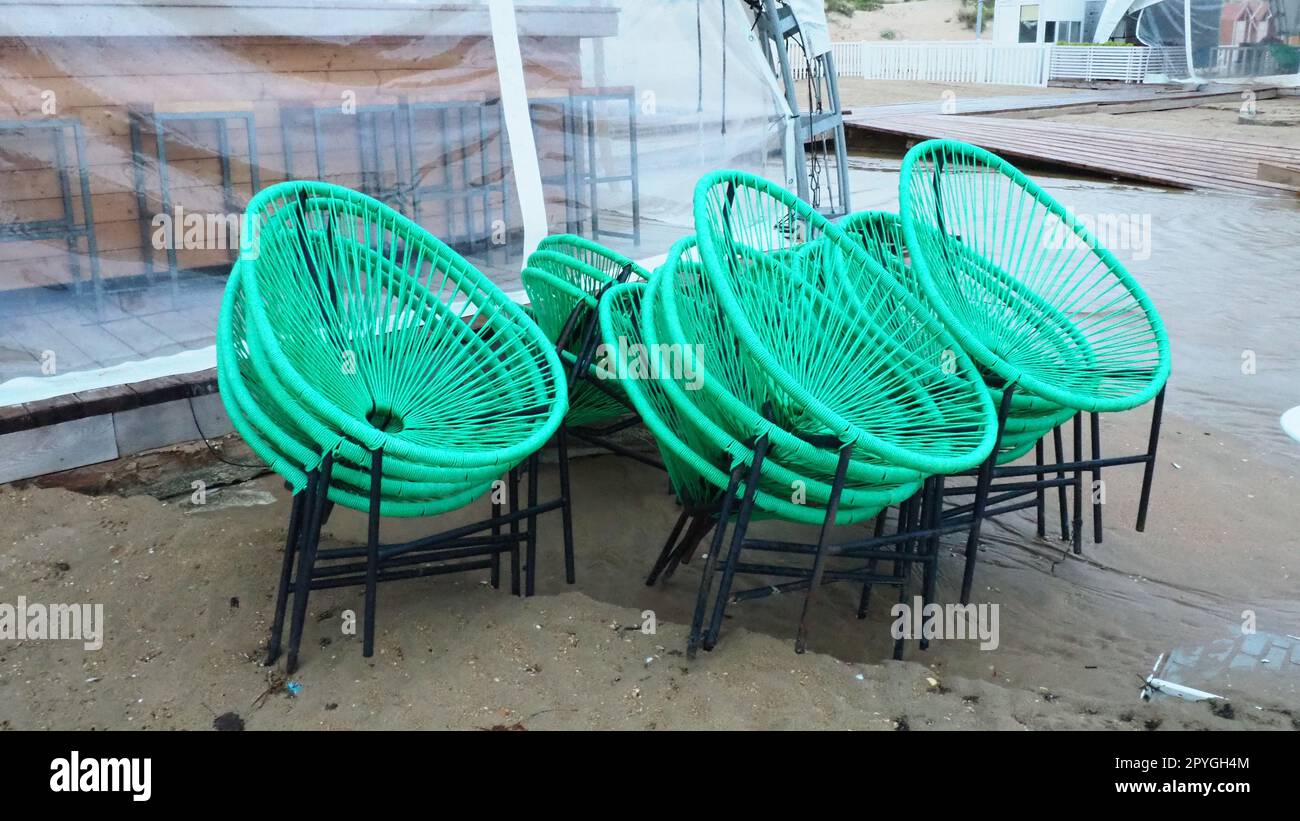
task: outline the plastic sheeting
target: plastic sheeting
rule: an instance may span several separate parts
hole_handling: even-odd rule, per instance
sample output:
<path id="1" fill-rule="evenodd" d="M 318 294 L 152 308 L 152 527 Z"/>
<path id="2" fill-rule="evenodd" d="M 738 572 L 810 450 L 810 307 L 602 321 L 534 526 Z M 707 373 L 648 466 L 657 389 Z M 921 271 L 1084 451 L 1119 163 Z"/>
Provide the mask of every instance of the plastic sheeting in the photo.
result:
<path id="1" fill-rule="evenodd" d="M 1173 78 L 1230 79 L 1296 74 L 1300 67 L 1300 3 L 1296 0 L 1163 0 L 1138 11 L 1136 34 L 1139 41 L 1146 45 L 1159 48 L 1164 61 L 1163 72 Z"/>
<path id="2" fill-rule="evenodd" d="M 530 0 L 490 15 L 496 0 L 0 0 L 0 404 L 38 398 L 47 379 L 51 396 L 68 376 L 210 347 L 222 288 L 238 249 L 240 216 L 253 191 L 286 179 L 321 179 L 367 192 L 398 209 L 462 252 L 508 292 L 515 291 L 527 247 L 540 233 L 577 232 L 640 258 L 654 258 L 691 227 L 690 196 L 698 176 L 724 166 L 780 177 L 786 111 L 752 30 L 752 16 L 743 0 Z"/>

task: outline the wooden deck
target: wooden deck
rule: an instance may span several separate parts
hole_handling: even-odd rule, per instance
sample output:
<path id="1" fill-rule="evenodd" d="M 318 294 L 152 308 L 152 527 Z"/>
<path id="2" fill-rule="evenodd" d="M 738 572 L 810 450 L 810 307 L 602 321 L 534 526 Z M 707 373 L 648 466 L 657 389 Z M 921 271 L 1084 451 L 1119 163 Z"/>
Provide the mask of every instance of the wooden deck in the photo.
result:
<path id="1" fill-rule="evenodd" d="M 845 122 L 848 127 L 869 127 L 880 118 L 914 114 L 994 114 L 1011 117 L 1029 117 L 1098 111 L 1113 113 L 1144 110 L 1162 110 L 1225 101 L 1241 101 L 1242 87 L 1212 84 L 1196 90 L 1155 86 L 1135 86 L 1118 88 L 1075 90 L 1044 93 L 980 97 L 953 96 L 948 100 L 940 99 L 870 106 L 846 106 Z M 1253 88 L 1257 101 L 1278 96 L 1279 90 L 1273 87 Z"/>
<path id="2" fill-rule="evenodd" d="M 1300 167 L 1300 150 L 1242 141 L 1194 138 L 1159 132 L 987 116 L 956 116 L 936 114 L 902 114 L 852 122 L 849 127 L 919 139 L 946 138 L 970 142 L 1012 159 L 1036 161 L 1119 178 L 1179 188 L 1263 195 L 1296 195 L 1296 190 L 1287 183 L 1260 178 L 1260 164 Z"/>

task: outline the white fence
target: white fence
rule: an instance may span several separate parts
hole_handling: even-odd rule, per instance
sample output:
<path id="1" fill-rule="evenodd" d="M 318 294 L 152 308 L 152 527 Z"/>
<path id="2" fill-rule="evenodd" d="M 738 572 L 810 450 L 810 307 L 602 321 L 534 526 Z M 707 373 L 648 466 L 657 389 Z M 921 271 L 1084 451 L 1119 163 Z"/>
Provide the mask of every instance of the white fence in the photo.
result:
<path id="1" fill-rule="evenodd" d="M 1050 74 L 1051 78 L 1089 80 L 1116 80 L 1128 82 L 1142 82 L 1151 66 L 1151 48 L 1132 46 L 1067 46 L 1057 45 L 1052 47 Z"/>
<path id="2" fill-rule="evenodd" d="M 834 44 L 832 52 L 839 77 L 853 76 L 877 80 L 911 80 L 952 83 L 991 83 L 1009 85 L 1044 86 L 1048 79 L 1048 46 L 1031 44 L 999 45 L 983 42 L 851 42 Z M 798 77 L 804 70 L 803 58 L 796 48 L 792 55 L 792 64 Z"/>
<path id="3" fill-rule="evenodd" d="M 1044 86 L 1052 79 L 1144 81 L 1147 73 L 1161 71 L 1161 61 L 1152 55 L 1159 50 L 1142 47 L 1096 46 L 1060 46 L 1052 44 L 997 44 L 986 42 L 834 42 L 832 53 L 839 76 L 879 80 L 913 80 L 944 83 L 985 83 L 1007 85 Z M 791 62 L 796 77 L 802 77 L 806 70 L 802 53 L 792 45 Z"/>

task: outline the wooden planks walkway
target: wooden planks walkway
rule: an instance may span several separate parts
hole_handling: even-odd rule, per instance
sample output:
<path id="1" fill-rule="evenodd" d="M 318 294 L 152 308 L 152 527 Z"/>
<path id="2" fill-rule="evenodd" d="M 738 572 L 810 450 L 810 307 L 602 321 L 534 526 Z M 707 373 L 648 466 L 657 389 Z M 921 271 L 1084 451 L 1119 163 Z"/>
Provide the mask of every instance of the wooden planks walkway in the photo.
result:
<path id="1" fill-rule="evenodd" d="M 1133 110 L 1155 110 L 1242 99 L 1242 87 L 1211 84 L 1196 90 L 1158 86 L 1131 86 L 1118 88 L 1067 90 L 1053 92 L 981 97 L 955 95 L 950 98 L 870 106 L 852 105 L 844 117 L 847 125 L 868 127 L 879 118 L 911 114 L 995 114 L 1018 117 L 1051 116 L 1060 114 L 1093 111 L 1119 112 Z M 1272 87 L 1252 88 L 1257 100 L 1275 97 L 1279 90 Z"/>
<path id="2" fill-rule="evenodd" d="M 955 116 L 935 114 L 904 114 L 852 122 L 851 127 L 921 139 L 950 138 L 976 144 L 1010 158 L 1038 161 L 1131 180 L 1188 189 L 1199 189 L 1238 193 L 1294 196 L 1296 190 L 1285 183 L 1259 177 L 1260 163 L 1300 167 L 1300 149 L 1229 140 L 1184 137 L 1167 133 L 1058 122 L 978 116 Z"/>

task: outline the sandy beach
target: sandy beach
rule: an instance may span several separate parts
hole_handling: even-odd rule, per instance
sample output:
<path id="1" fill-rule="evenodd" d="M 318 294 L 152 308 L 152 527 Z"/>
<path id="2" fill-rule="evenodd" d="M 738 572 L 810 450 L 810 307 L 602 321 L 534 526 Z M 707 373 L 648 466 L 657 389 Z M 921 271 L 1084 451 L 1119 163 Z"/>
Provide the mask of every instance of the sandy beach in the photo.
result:
<path id="1" fill-rule="evenodd" d="M 359 589 L 313 593 L 300 669 L 291 682 L 261 663 L 282 542 L 288 497 L 271 475 L 213 491 L 203 507 L 181 497 L 85 495 L 60 488 L 11 487 L 0 490 L 0 600 L 103 602 L 107 627 L 102 650 L 86 651 L 79 642 L 9 642 L 0 654 L 0 720 L 8 729 L 207 728 L 234 713 L 246 728 L 823 728 L 828 729 L 1293 728 L 1300 724 L 1300 640 L 1280 664 L 1236 665 L 1200 685 L 1225 696 L 1230 708 L 1167 698 L 1139 701 L 1140 682 L 1159 654 L 1225 642 L 1241 645 L 1241 611 L 1254 610 L 1260 633 L 1283 636 L 1300 632 L 1300 608 L 1294 601 L 1295 534 L 1300 525 L 1294 470 L 1249 461 L 1252 450 L 1225 434 L 1167 413 L 1151 521 L 1144 535 L 1132 531 L 1138 470 L 1111 470 L 1105 541 L 1073 558 L 1057 539 L 1038 540 L 1031 519 L 1016 513 L 987 528 L 975 599 L 1001 605 L 1000 647 L 984 652 L 974 642 L 936 641 L 926 652 L 909 643 L 906 662 L 888 661 L 891 590 L 876 597 L 868 620 L 855 619 L 856 589 L 827 586 L 814 614 L 809 654 L 795 655 L 792 640 L 800 596 L 776 597 L 732 607 L 717 648 L 689 663 L 682 654 L 701 563 L 693 562 L 661 587 L 646 588 L 641 580 L 676 514 L 659 473 L 615 456 L 584 458 L 574 463 L 578 585 L 563 584 L 556 519 L 542 523 L 538 596 L 519 600 L 473 574 L 382 585 L 376 656 L 363 660 L 358 637 L 341 632 L 340 613 L 362 606 Z M 1145 412 L 1107 418 L 1103 438 L 1116 452 L 1135 452 L 1146 434 Z M 482 515 L 483 504 L 436 522 L 385 520 L 385 540 Z M 954 601 L 961 565 L 959 540 L 951 540 L 941 562 L 940 601 Z M 364 518 L 340 508 L 326 528 L 327 545 L 363 537 Z M 191 447 L 188 466 L 171 484 L 218 470 Z M 764 524 L 758 532 L 808 537 L 799 527 Z M 655 633 L 642 632 L 644 611 L 655 613 Z M 109 464 L 99 476 L 119 475 L 125 466 Z"/>

